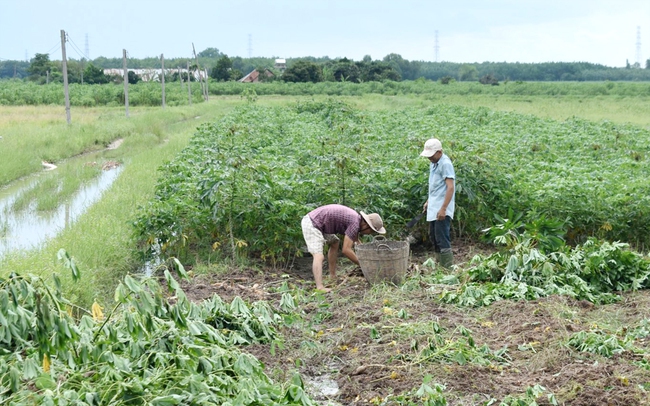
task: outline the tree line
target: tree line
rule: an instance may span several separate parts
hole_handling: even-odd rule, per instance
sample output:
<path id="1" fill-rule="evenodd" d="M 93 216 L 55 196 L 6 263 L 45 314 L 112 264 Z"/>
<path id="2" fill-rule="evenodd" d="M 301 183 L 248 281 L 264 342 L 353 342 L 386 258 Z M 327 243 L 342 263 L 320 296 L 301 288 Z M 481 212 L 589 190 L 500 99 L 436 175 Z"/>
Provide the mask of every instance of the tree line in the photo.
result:
<path id="1" fill-rule="evenodd" d="M 347 58 L 333 59 L 325 57 L 286 58 L 286 70 L 275 67 L 275 58 L 255 57 L 257 58 L 230 57 L 215 48 L 208 48 L 197 54 L 197 58 L 175 58 L 165 59 L 165 67 L 174 69 L 190 65 L 190 70 L 207 70 L 212 79 L 218 81 L 236 81 L 254 70 L 266 73 L 259 76 L 262 81 L 311 82 L 333 81 L 358 83 L 372 81 L 395 81 L 423 79 L 446 82 L 453 81 L 477 81 L 481 83 L 494 85 L 507 81 L 650 81 L 650 58 L 646 61 L 644 67 L 627 62 L 625 67 L 619 68 L 584 62 L 509 63 L 505 62 L 462 63 L 448 62 L 410 61 L 393 52 L 380 60 L 373 60 L 368 54 L 358 62 Z M 21 79 L 41 83 L 62 81 L 61 61 L 51 61 L 48 54 L 37 54 L 29 61 L 0 61 L 0 79 Z M 122 58 L 99 57 L 92 60 L 79 60 L 71 59 L 67 61 L 68 79 L 70 83 L 107 83 L 113 81 L 121 81 L 122 77 L 110 77 L 103 74 L 104 69 L 121 69 L 123 65 Z M 161 65 L 160 57 L 128 58 L 127 65 L 129 69 L 158 69 Z M 179 80 L 179 75 L 185 80 L 193 80 L 193 75 L 176 72 L 165 80 Z M 129 71 L 129 81 L 138 81 L 138 76 Z"/>

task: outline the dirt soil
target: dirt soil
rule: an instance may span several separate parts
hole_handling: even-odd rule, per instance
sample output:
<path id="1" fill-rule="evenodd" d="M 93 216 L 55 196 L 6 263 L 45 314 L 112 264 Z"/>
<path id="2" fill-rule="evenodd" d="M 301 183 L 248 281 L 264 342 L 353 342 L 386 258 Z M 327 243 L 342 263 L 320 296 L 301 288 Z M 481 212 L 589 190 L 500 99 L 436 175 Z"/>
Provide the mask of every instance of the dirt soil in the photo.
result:
<path id="1" fill-rule="evenodd" d="M 444 394 L 449 405 L 477 405 L 498 404 L 507 396 L 522 396 L 527 388 L 538 384 L 547 389 L 536 401 L 540 405 L 551 405 L 547 395 L 552 392 L 560 405 L 650 405 L 650 359 L 627 352 L 610 358 L 577 351 L 567 345 L 568 338 L 576 332 L 601 327 L 610 333 L 649 317 L 650 293 L 646 291 L 625 294 L 619 303 L 599 306 L 561 296 L 554 296 L 534 301 L 499 301 L 487 307 L 468 309 L 440 303 L 431 287 L 424 284 L 419 288 L 406 290 L 391 286 L 371 286 L 357 267 L 345 258 L 339 258 L 339 279 L 325 284 L 334 288 L 329 294 L 315 293 L 310 256 L 297 259 L 284 269 L 235 269 L 229 274 L 195 276 L 181 285 L 191 300 L 200 301 L 217 293 L 226 302 L 238 296 L 249 302 L 264 300 L 277 308 L 282 294 L 277 288 L 286 282 L 289 286 L 301 288 L 311 298 L 300 305 L 304 320 L 301 328 L 283 327 L 284 348 L 271 355 L 270 345 L 255 345 L 242 348 L 263 361 L 267 373 L 272 379 L 285 382 L 296 369 L 306 382 L 309 394 L 322 405 L 362 405 L 397 404 L 391 401 L 380 403 L 389 395 L 412 394 L 421 386 L 426 375 L 431 375 L 434 382 L 445 385 Z M 435 321 L 457 340 L 459 325 L 469 329 L 477 347 L 487 345 L 492 351 L 507 348 L 507 361 L 484 366 L 471 362 L 462 364 L 447 360 L 423 360 L 417 353 L 431 340 L 430 327 Z M 486 248 L 473 244 L 457 243 L 454 249 L 455 263 L 464 266 L 476 253 L 487 253 Z M 412 247 L 408 273 L 428 272 L 423 262 L 434 255 L 425 247 Z M 649 353 L 650 341 L 646 337 L 634 343 Z M 409 317 L 397 317 L 400 310 Z M 645 361 L 646 369 L 637 365 Z"/>

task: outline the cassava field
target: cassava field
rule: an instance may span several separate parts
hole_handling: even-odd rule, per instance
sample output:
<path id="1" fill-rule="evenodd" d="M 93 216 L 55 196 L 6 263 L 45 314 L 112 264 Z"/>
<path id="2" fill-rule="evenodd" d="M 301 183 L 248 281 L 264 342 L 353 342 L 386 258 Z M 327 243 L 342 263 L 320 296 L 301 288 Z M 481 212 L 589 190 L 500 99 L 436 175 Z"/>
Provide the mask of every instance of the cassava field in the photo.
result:
<path id="1" fill-rule="evenodd" d="M 8 215 L 30 208 L 45 214 L 108 168 L 122 168 L 116 180 L 86 212 L 36 249 L 10 252 L 0 258 L 0 404 L 19 405 L 650 405 L 650 198 L 650 86 L 642 83 L 516 84 L 482 87 L 461 83 L 362 84 L 241 86 L 210 84 L 211 99 L 166 107 L 134 106 L 128 119 L 119 106 L 98 106 L 99 99 L 82 94 L 68 126 L 58 98 L 43 106 L 51 89 L 18 90 L 0 82 L 0 100 L 26 93 L 34 105 L 0 106 L 0 184 L 5 190 L 21 180 L 35 179 L 0 215 L 0 240 L 12 235 Z M 336 280 L 325 280 L 332 293 L 315 292 L 309 255 L 304 252 L 299 218 L 314 207 L 333 202 L 382 215 L 391 241 L 414 237 L 403 285 L 368 284 L 361 270 L 341 256 Z M 456 168 L 456 214 L 452 226 L 455 267 L 448 272 L 435 264 L 423 220 L 410 230 L 404 225 L 420 211 L 426 197 L 428 160 L 418 156 L 426 138 L 439 137 Z M 143 87 L 134 93 L 155 99 L 155 89 Z M 61 167 L 42 172 L 43 163 Z"/>

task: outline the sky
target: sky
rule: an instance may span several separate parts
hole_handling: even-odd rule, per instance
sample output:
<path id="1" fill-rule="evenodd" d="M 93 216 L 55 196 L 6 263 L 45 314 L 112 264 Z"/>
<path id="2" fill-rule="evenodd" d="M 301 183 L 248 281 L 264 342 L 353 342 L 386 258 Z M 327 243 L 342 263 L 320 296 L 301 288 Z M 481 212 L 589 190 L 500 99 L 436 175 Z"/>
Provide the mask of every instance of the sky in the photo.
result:
<path id="1" fill-rule="evenodd" d="M 622 67 L 639 59 L 643 68 L 650 57 L 650 0 L 277 0 L 0 0 L 0 60 L 30 60 L 37 53 L 48 53 L 51 60 L 61 60 L 61 29 L 67 33 L 66 54 L 71 59 L 106 57 L 121 58 L 124 48 L 132 58 L 158 57 L 162 54 L 167 59 L 193 56 L 193 44 L 197 53 L 208 48 L 215 48 L 231 57 L 296 58 L 310 56 L 360 60 L 368 54 L 376 61 L 394 52 L 409 60 L 467 63 L 494 62 L 540 63 L 545 62 L 589 62 L 614 67 Z"/>

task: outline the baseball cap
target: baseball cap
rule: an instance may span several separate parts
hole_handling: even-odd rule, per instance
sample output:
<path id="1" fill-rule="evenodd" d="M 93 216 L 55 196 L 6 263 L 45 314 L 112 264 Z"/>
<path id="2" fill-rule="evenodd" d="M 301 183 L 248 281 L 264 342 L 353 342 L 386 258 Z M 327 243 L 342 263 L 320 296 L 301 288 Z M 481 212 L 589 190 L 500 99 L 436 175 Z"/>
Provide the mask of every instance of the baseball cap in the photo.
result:
<path id="1" fill-rule="evenodd" d="M 433 156 L 436 152 L 442 150 L 442 146 L 440 141 L 436 138 L 432 138 L 432 139 L 427 140 L 424 146 L 424 149 L 420 155 L 421 156 L 425 157 L 429 157 Z"/>

